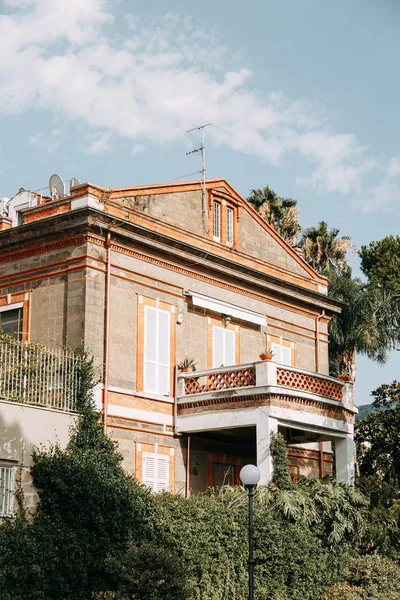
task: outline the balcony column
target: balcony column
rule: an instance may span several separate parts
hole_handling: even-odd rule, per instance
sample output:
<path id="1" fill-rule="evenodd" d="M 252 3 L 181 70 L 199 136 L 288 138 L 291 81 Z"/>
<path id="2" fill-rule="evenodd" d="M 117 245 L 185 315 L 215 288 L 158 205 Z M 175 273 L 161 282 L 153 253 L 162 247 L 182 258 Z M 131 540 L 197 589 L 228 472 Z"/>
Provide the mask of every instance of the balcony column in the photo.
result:
<path id="1" fill-rule="evenodd" d="M 339 438 L 335 440 L 336 477 L 337 481 L 349 484 L 354 484 L 355 474 L 355 449 L 353 435 L 348 435 L 344 438 Z"/>
<path id="2" fill-rule="evenodd" d="M 272 433 L 277 433 L 278 429 L 278 423 L 277 419 L 271 417 L 266 413 L 265 409 L 260 408 L 258 411 L 256 426 L 256 445 L 257 465 L 261 474 L 260 485 L 267 485 L 272 478 L 273 470 L 271 453 L 270 452 L 270 438 Z"/>

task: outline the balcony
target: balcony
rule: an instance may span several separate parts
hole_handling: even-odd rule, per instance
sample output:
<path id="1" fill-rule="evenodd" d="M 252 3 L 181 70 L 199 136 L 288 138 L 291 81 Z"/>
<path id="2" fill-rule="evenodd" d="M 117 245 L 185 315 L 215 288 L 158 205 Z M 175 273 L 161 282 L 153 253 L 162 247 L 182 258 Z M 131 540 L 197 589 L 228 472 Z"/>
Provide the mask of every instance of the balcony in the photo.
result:
<path id="1" fill-rule="evenodd" d="M 66 412 L 72 412 L 76 411 L 77 396 L 79 387 L 80 359 L 76 352 L 65 350 L 51 351 L 38 344 L 34 344 L 18 341 L 11 336 L 0 334 L 0 401 L 4 401 L 54 409 Z"/>
<path id="2" fill-rule="evenodd" d="M 273 392 L 297 399 L 301 398 L 313 400 L 330 406 L 352 408 L 353 402 L 353 385 L 331 377 L 304 370 L 277 364 L 271 361 L 240 365 L 187 373 L 179 373 L 178 378 L 178 392 L 177 396 L 178 414 L 182 414 L 191 409 L 205 407 L 210 404 L 219 405 L 232 403 L 256 395 Z"/>
<path id="3" fill-rule="evenodd" d="M 350 482 L 354 475 L 353 425 L 355 412 L 353 393 L 353 384 L 317 373 L 278 364 L 272 361 L 263 361 L 254 363 L 179 374 L 177 379 L 176 420 L 178 433 L 216 435 L 229 433 L 243 434 L 250 428 L 255 431 L 257 463 L 262 473 L 263 483 L 269 482 L 272 471 L 269 443 L 271 433 L 281 431 L 290 443 L 335 442 L 338 480 Z"/>

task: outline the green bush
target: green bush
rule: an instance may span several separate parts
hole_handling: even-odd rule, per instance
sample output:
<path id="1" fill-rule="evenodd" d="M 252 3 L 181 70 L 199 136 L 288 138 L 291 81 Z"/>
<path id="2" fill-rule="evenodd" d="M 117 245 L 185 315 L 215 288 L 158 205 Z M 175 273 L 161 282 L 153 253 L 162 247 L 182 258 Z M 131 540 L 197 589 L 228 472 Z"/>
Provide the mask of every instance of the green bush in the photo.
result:
<path id="1" fill-rule="evenodd" d="M 349 581 L 368 591 L 375 591 L 379 594 L 380 600 L 383 600 L 385 594 L 388 598 L 395 600 L 400 598 L 400 565 L 389 559 L 376 554 L 372 555 L 359 557 L 351 562 L 349 572 Z"/>
<path id="2" fill-rule="evenodd" d="M 181 559 L 177 554 L 173 554 L 168 548 L 164 548 L 152 541 L 141 544 L 130 543 L 122 556 L 110 558 L 108 564 L 109 571 L 114 581 L 112 587 L 116 592 L 116 598 L 133 598 L 137 600 L 186 600 L 188 592 L 185 571 Z"/>
<path id="3" fill-rule="evenodd" d="M 86 359 L 81 379 L 80 416 L 78 424 L 65 450 L 58 447 L 35 452 L 32 470 L 33 480 L 40 496 L 40 504 L 31 522 L 21 515 L 14 521 L 0 525 L 0 600 L 133 600 L 243 600 L 247 595 L 247 572 L 248 532 L 247 493 L 242 487 L 226 487 L 186 499 L 166 493 L 155 495 L 136 482 L 123 471 L 120 456 L 113 442 L 104 435 L 98 416 L 91 407 L 90 387 L 93 375 L 91 361 Z M 359 581 L 375 585 L 392 600 L 386 591 L 384 572 L 391 581 L 397 576 L 392 563 L 380 563 L 379 577 L 368 562 L 361 563 L 349 573 L 346 567 L 357 552 L 367 513 L 367 500 L 357 489 L 328 480 L 301 480 L 296 486 L 289 481 L 283 469 L 282 481 L 256 491 L 254 502 L 255 584 L 255 600 L 316 600 L 323 592 L 335 594 L 340 587 L 332 588 L 337 582 L 346 580 L 356 587 Z M 279 439 L 279 455 L 283 460 L 285 450 Z"/>

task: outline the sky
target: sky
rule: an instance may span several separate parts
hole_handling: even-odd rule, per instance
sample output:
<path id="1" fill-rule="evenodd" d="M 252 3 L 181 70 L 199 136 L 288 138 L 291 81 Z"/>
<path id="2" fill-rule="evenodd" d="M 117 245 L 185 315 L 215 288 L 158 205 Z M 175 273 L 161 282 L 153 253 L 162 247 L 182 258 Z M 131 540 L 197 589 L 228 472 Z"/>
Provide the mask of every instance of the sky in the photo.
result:
<path id="1" fill-rule="evenodd" d="M 188 129 L 211 121 L 216 127 L 206 129 L 207 178 L 224 177 L 246 198 L 250 190 L 268 184 L 280 195 L 297 199 L 303 226 L 308 227 L 323 219 L 353 239 L 357 247 L 390 234 L 396 235 L 400 214 L 400 79 L 398 75 L 400 11 L 399 0 L 302 0 L 194 1 L 182 0 L 67 0 L 0 0 L 0 196 L 13 196 L 19 188 L 38 189 L 46 186 L 50 175 L 55 172 L 67 180 L 73 177 L 105 186 L 123 186 L 167 182 L 199 170 L 199 156 L 185 154 L 199 145 L 198 132 L 187 134 Z M 368 403 L 371 390 L 396 378 L 400 354 L 394 351 L 384 368 L 363 357 L 358 358 L 356 390 L 357 404 Z M 350 261 L 357 275 L 359 262 L 356 255 Z"/>

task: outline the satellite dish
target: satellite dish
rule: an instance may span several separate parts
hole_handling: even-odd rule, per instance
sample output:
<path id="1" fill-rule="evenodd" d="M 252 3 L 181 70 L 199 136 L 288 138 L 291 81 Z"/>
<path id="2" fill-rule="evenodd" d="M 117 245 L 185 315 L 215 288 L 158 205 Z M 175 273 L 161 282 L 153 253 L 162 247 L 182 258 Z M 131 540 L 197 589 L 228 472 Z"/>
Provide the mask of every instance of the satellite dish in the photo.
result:
<path id="1" fill-rule="evenodd" d="M 80 185 L 80 181 L 77 178 L 73 177 L 72 177 L 70 181 L 70 188 Z"/>
<path id="2" fill-rule="evenodd" d="M 58 199 L 59 198 L 63 198 L 65 195 L 65 186 L 64 182 L 61 177 L 54 173 L 49 180 L 49 187 L 50 193 L 52 200 Z"/>

